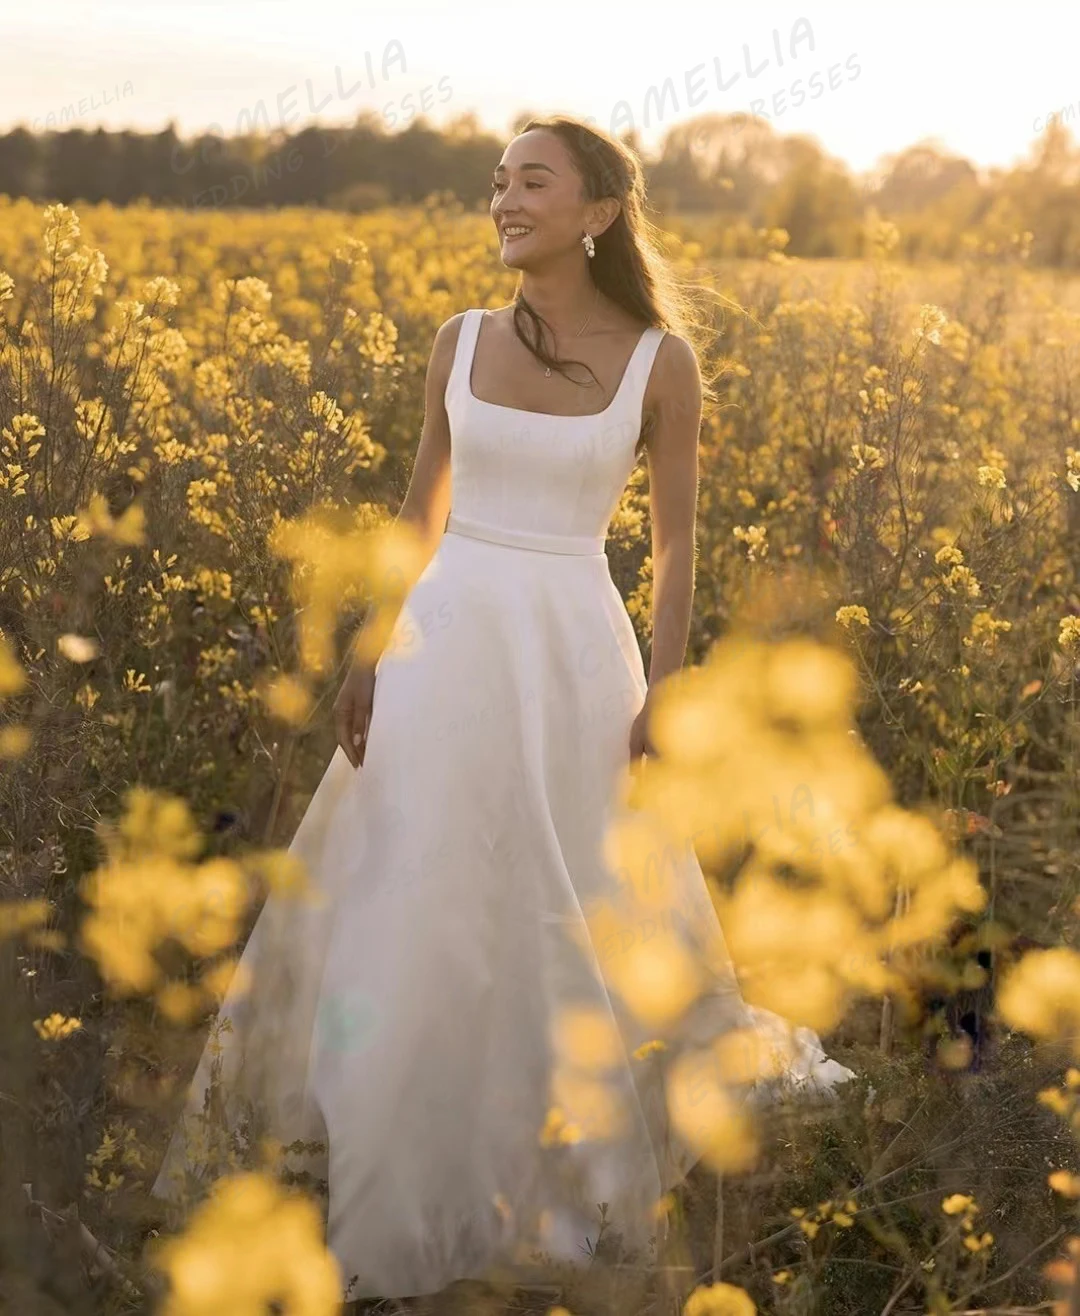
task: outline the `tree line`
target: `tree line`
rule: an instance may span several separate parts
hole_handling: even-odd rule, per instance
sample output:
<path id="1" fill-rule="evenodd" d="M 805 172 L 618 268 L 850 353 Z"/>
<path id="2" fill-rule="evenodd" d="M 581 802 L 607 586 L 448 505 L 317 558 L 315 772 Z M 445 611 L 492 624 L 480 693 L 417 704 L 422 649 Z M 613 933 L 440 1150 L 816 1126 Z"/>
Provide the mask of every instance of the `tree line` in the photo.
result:
<path id="1" fill-rule="evenodd" d="M 655 219 L 678 227 L 688 222 L 711 254 L 749 255 L 764 233 L 786 231 L 788 254 L 805 257 L 844 257 L 864 254 L 869 216 L 888 218 L 897 228 L 900 254 L 913 258 L 953 258 L 970 242 L 1006 247 L 1027 233 L 1033 263 L 1070 268 L 1080 266 L 1080 148 L 1062 119 L 1053 119 L 1016 166 L 982 170 L 930 140 L 883 158 L 870 174 L 857 175 L 808 136 L 779 134 L 764 117 L 706 114 L 671 127 L 655 151 L 646 152 L 632 130 L 623 137 L 642 157 Z M 36 133 L 19 126 L 0 136 L 0 193 L 42 202 L 149 204 L 198 210 L 237 207 L 324 206 L 353 212 L 420 203 L 437 193 L 473 211 L 489 204 L 492 171 L 506 139 L 483 128 L 473 113 L 462 114 L 439 129 L 422 117 L 393 132 L 378 114 L 366 111 L 348 126 L 308 126 L 297 131 L 226 136 L 209 132 L 182 139 L 173 123 L 158 132 L 69 129 Z M 516 132 L 529 116 L 523 113 L 511 127 Z"/>

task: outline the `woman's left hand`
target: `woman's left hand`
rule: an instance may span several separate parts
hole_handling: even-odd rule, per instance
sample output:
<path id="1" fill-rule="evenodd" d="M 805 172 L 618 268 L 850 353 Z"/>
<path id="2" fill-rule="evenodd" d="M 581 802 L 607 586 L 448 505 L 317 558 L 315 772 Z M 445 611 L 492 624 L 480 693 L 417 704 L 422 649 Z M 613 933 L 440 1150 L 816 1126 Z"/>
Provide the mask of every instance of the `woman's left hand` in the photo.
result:
<path id="1" fill-rule="evenodd" d="M 648 738 L 647 729 L 649 719 L 651 715 L 651 701 L 647 695 L 645 702 L 635 719 L 631 727 L 629 742 L 629 755 L 631 764 L 636 765 L 642 757 L 656 757 L 655 747 Z"/>

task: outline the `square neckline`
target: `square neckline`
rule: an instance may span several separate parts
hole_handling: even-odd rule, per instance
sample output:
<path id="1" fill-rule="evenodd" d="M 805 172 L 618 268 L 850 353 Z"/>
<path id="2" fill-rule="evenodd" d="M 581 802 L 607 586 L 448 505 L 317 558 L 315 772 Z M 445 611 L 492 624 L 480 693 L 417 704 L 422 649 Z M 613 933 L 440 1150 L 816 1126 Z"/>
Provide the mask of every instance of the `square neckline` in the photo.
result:
<path id="1" fill-rule="evenodd" d="M 479 308 L 479 317 L 468 361 L 465 366 L 465 389 L 470 402 L 493 409 L 523 415 L 559 420 L 582 420 L 603 418 L 615 408 L 628 381 L 632 366 L 650 331 L 658 326 L 647 326 L 640 336 L 632 351 L 610 403 L 602 411 L 594 413 L 552 413 L 508 406 L 481 399 L 473 391 L 471 379 L 478 341 L 483 319 L 488 312 L 485 308 Z"/>

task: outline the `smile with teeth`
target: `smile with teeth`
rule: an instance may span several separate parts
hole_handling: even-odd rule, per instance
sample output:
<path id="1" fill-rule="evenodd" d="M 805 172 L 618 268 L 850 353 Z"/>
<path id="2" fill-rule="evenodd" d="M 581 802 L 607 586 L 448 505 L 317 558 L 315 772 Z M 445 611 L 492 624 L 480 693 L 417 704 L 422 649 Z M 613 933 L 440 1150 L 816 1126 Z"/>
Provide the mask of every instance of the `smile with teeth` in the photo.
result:
<path id="1" fill-rule="evenodd" d="M 503 238 L 510 239 L 524 236 L 533 231 L 531 227 L 519 226 L 508 226 L 503 229 Z"/>

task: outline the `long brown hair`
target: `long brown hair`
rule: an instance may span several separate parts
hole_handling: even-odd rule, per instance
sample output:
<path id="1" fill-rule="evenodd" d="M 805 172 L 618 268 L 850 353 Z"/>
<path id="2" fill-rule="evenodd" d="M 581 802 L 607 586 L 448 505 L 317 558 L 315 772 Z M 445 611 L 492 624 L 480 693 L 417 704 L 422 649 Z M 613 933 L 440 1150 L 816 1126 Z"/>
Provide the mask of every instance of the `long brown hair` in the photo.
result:
<path id="1" fill-rule="evenodd" d="M 570 116 L 554 115 L 529 119 L 518 133 L 540 128 L 553 133 L 565 144 L 582 179 L 586 200 L 593 201 L 612 196 L 620 202 L 620 213 L 602 234 L 594 235 L 595 253 L 588 263 L 591 276 L 601 293 L 639 320 L 685 337 L 694 349 L 702 367 L 703 399 L 715 403 L 714 375 L 707 376 L 703 359 L 711 352 L 718 330 L 700 313 L 695 292 L 717 296 L 711 289 L 677 278 L 663 247 L 663 230 L 647 219 L 644 173 L 637 153 L 614 137 Z M 566 365 L 582 365 L 596 379 L 587 363 L 563 360 L 548 353 L 544 343 L 542 329 L 550 327 L 523 296 L 520 278 L 514 301 L 513 319 L 516 335 L 543 365 L 568 377 Z"/>

